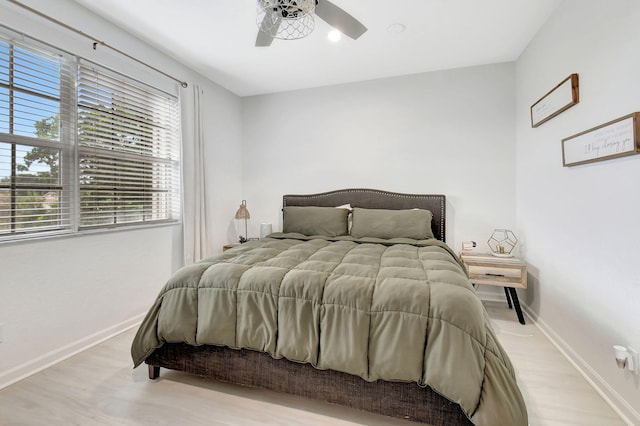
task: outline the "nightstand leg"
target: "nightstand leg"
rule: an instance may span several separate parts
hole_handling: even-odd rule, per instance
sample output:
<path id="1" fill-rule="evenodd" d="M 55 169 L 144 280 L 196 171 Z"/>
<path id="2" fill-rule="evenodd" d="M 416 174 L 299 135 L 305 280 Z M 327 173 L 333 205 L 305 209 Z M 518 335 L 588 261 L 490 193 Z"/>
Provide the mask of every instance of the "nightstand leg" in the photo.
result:
<path id="1" fill-rule="evenodd" d="M 512 305 L 511 300 L 509 293 L 509 291 L 507 287 L 503 287 L 508 304 L 509 309 L 512 309 Z"/>
<path id="2" fill-rule="evenodd" d="M 521 308 L 518 298 L 517 293 L 515 288 L 508 288 L 510 294 L 513 301 L 513 304 L 517 314 L 519 322 L 524 325 L 525 323 L 524 317 Z"/>

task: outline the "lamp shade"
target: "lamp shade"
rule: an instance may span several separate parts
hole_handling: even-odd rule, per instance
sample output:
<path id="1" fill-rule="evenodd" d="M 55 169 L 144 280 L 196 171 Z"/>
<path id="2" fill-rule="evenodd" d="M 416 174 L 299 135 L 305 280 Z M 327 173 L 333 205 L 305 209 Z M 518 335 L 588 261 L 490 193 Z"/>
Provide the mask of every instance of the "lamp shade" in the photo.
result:
<path id="1" fill-rule="evenodd" d="M 242 204 L 239 207 L 235 214 L 235 219 L 250 219 L 250 214 L 246 206 L 246 200 L 242 200 Z"/>

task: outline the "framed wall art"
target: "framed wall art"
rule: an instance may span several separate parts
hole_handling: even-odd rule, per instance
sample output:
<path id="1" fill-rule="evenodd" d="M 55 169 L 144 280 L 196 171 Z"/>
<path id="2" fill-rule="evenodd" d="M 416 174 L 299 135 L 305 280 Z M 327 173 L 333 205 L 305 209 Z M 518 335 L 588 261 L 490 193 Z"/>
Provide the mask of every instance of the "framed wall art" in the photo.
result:
<path id="1" fill-rule="evenodd" d="M 640 153 L 639 129 L 640 121 L 640 112 L 635 112 L 566 138 L 562 140 L 563 166 L 573 166 L 583 164 Z"/>
<path id="2" fill-rule="evenodd" d="M 565 79 L 544 96 L 531 106 L 531 125 L 533 128 L 537 127 L 561 113 L 579 102 L 579 81 L 578 74 L 574 73 Z"/>

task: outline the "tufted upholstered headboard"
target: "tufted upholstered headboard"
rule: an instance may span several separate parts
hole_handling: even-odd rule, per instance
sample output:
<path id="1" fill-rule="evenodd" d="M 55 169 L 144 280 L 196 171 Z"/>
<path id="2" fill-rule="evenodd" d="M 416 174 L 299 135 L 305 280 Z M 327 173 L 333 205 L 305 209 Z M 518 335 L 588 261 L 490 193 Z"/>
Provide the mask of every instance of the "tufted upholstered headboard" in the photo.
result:
<path id="1" fill-rule="evenodd" d="M 344 189 L 314 194 L 283 195 L 283 207 L 292 206 L 310 206 L 333 207 L 349 204 L 353 207 L 397 210 L 418 208 L 430 210 L 433 215 L 431 227 L 435 238 L 445 242 L 445 212 L 446 196 L 436 194 L 409 194 L 362 188 L 355 188 L 351 189 Z"/>

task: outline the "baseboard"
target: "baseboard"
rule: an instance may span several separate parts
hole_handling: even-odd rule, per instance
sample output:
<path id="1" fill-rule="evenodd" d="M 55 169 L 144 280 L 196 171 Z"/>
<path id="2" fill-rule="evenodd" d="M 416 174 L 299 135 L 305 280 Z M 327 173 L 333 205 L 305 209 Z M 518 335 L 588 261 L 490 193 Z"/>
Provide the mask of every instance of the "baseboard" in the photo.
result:
<path id="1" fill-rule="evenodd" d="M 640 414 L 616 391 L 569 345 L 547 324 L 541 319 L 526 305 L 521 305 L 524 311 L 534 324 L 550 341 L 560 352 L 577 370 L 614 411 L 619 415 L 624 422 L 631 426 L 640 424 Z"/>
<path id="2" fill-rule="evenodd" d="M 144 313 L 108 328 L 49 352 L 0 374 L 0 390 L 77 354 L 136 326 L 143 320 Z"/>

